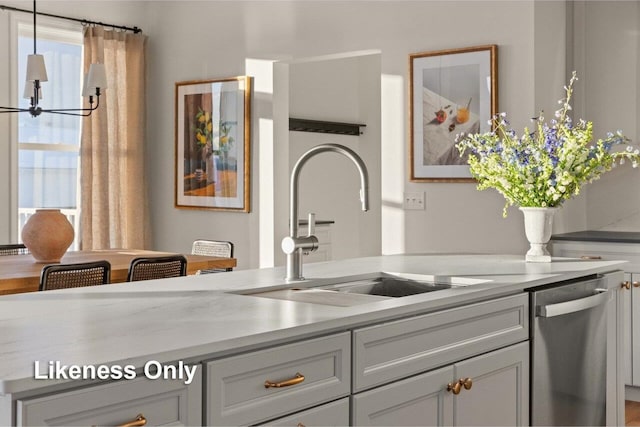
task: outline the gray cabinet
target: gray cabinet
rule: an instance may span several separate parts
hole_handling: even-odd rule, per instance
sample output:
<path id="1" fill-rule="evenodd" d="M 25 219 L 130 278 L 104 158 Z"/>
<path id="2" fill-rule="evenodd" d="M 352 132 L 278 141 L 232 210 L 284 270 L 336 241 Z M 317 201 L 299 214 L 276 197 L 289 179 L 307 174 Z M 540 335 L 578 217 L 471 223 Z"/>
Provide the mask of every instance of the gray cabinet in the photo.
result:
<path id="1" fill-rule="evenodd" d="M 15 400 L 16 425 L 119 425 L 135 421 L 140 413 L 148 425 L 347 425 L 524 425 L 528 422 L 529 320 L 528 294 L 523 293 L 506 297 L 360 327 L 352 330 L 292 342 L 209 360 L 199 359 L 202 364 L 193 383 L 187 386 L 181 381 L 148 380 L 142 377 L 129 381 L 118 381 Z"/>
<path id="2" fill-rule="evenodd" d="M 525 342 L 460 362 L 455 365 L 455 379 L 472 379 L 471 387 L 468 391 L 463 387 L 460 393 L 455 398 L 454 425 L 497 426 L 524 426 L 529 424 L 529 344 Z"/>
<path id="3" fill-rule="evenodd" d="M 125 424 L 137 420 L 146 420 L 146 425 L 161 426 L 167 425 L 176 426 L 200 425 L 202 421 L 202 386 L 199 368 L 194 379 L 189 385 L 185 385 L 183 380 L 152 380 L 142 377 L 131 380 L 113 382 L 35 398 L 21 399 L 16 402 L 16 426 L 82 426 L 99 425 L 104 426 Z"/>
<path id="4" fill-rule="evenodd" d="M 244 425 L 258 423 L 284 416 L 301 410 L 349 395 L 351 374 L 350 332 L 297 342 L 211 361 L 205 364 L 206 392 L 206 425 Z"/>
<path id="5" fill-rule="evenodd" d="M 529 420 L 529 338 L 528 294 L 521 294 L 358 329 L 353 332 L 354 368 L 353 372 L 352 425 L 527 425 Z"/>
<path id="6" fill-rule="evenodd" d="M 448 367 L 436 370 L 357 394 L 352 397 L 352 425 L 363 426 L 444 426 L 453 425 L 453 394 L 447 391 L 447 384 L 454 381 L 454 366 Z"/>
<path id="7" fill-rule="evenodd" d="M 528 425 L 529 417 L 528 405 L 529 401 L 529 344 L 525 342 L 472 358 L 461 362 L 355 395 L 352 400 L 353 425 L 387 425 L 410 426 L 418 425 L 433 426 L 466 425 L 487 426 L 519 426 Z"/>
<path id="8" fill-rule="evenodd" d="M 353 374 L 354 392 L 360 391 L 454 362 L 498 348 L 523 341 L 529 338 L 528 294 L 522 294 L 468 305 L 456 308 L 357 329 L 353 333 L 354 370 Z"/>

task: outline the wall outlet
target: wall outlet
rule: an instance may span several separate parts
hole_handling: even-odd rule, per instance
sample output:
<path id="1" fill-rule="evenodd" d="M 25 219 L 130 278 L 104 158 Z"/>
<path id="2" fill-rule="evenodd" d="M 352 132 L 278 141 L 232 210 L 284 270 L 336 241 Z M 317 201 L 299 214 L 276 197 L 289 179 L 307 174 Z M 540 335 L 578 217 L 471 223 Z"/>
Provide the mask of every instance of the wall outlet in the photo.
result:
<path id="1" fill-rule="evenodd" d="M 425 196 L 424 192 L 405 192 L 403 200 L 403 208 L 406 210 L 425 210 Z"/>

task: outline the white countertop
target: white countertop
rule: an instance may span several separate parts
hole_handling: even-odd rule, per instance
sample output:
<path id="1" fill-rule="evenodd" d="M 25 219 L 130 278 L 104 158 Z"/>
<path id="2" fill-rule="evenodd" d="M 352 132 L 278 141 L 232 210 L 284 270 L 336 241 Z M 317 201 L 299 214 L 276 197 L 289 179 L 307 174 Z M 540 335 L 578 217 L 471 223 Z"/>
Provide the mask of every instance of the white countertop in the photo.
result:
<path id="1" fill-rule="evenodd" d="M 230 293 L 257 288 L 271 289 L 285 285 L 283 268 L 250 270 L 84 288 L 0 296 L 0 394 L 16 393 L 62 383 L 66 380 L 34 380 L 34 361 L 40 361 L 41 367 L 54 360 L 69 365 L 134 365 L 141 368 L 149 359 L 161 362 L 206 360 L 287 341 L 349 329 L 356 326 L 419 312 L 425 312 L 515 293 L 527 288 L 621 268 L 622 261 L 589 261 L 554 258 L 552 263 L 524 263 L 524 256 L 480 255 L 397 255 L 365 258 L 305 265 L 303 271 L 308 280 L 303 286 L 331 283 L 334 279 L 345 276 L 364 277 L 372 273 L 387 272 L 451 276 L 489 280 L 482 284 L 345 307 L 274 299 Z"/>

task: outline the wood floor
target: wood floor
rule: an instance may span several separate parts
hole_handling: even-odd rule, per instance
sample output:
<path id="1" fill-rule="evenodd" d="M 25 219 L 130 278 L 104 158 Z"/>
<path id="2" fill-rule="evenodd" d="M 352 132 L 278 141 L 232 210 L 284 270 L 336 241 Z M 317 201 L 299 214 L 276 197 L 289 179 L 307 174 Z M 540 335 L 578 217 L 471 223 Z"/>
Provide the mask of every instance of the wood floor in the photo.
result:
<path id="1" fill-rule="evenodd" d="M 640 402 L 628 401 L 628 399 L 625 403 L 625 426 L 640 426 Z"/>

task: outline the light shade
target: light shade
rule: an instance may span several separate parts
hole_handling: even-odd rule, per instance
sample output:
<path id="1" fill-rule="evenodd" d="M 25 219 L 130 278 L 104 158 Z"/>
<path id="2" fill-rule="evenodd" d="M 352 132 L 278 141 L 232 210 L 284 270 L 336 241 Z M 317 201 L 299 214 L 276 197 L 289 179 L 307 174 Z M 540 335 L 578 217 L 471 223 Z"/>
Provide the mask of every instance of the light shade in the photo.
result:
<path id="1" fill-rule="evenodd" d="M 90 65 L 89 71 L 87 77 L 86 86 L 90 89 L 94 89 L 98 88 L 103 89 L 107 88 L 107 81 L 106 77 L 105 64 L 94 63 Z"/>
<path id="2" fill-rule="evenodd" d="M 27 81 L 25 84 L 24 92 L 23 94 L 23 98 L 27 99 L 31 99 L 33 97 L 34 93 L 34 84 L 31 82 Z M 40 101 L 42 98 L 42 88 L 40 88 L 38 92 L 38 97 Z"/>
<path id="3" fill-rule="evenodd" d="M 28 55 L 26 75 L 26 81 L 32 81 L 39 80 L 40 82 L 44 82 L 48 81 L 43 55 L 36 54 Z"/>

